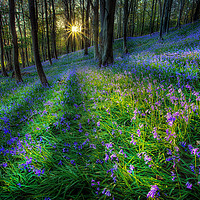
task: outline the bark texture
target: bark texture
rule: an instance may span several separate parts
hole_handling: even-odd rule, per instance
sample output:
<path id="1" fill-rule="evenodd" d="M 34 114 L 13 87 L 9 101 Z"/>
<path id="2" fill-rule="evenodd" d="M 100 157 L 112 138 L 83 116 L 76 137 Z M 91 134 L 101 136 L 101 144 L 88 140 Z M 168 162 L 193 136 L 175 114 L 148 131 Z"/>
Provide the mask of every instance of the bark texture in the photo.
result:
<path id="1" fill-rule="evenodd" d="M 37 71 L 41 82 L 43 86 L 47 86 L 49 85 L 45 74 L 40 60 L 39 52 L 38 41 L 37 30 L 37 26 L 35 14 L 35 10 L 34 1 L 32 0 L 28 0 L 29 4 L 29 11 L 31 23 L 32 30 L 31 31 L 32 35 L 32 39 L 34 55 Z"/>
<path id="2" fill-rule="evenodd" d="M 15 4 L 14 0 L 9 0 L 9 13 L 10 23 L 10 27 L 12 38 L 13 47 L 14 55 L 14 64 L 15 74 L 16 82 L 18 83 L 23 81 L 22 78 L 19 64 L 18 55 L 18 47 L 17 36 L 15 24 Z"/>
<path id="3" fill-rule="evenodd" d="M 113 38 L 114 22 L 114 18 L 115 10 L 116 0 L 111 1 L 109 0 L 101 0 L 100 3 L 100 14 L 101 30 L 100 34 L 101 40 L 100 39 L 101 54 L 101 58 L 99 63 L 100 67 L 102 63 L 103 67 L 104 66 L 111 64 L 114 62 L 113 55 Z"/>
<path id="4" fill-rule="evenodd" d="M 124 10 L 123 25 L 123 45 L 124 53 L 126 54 L 128 53 L 127 44 L 127 26 L 129 13 L 128 8 L 128 0 L 125 0 L 124 5 Z"/>
<path id="5" fill-rule="evenodd" d="M 2 19 L 1 15 L 2 17 L 1 12 L 0 10 L 0 41 L 1 55 L 1 68 L 3 76 L 8 76 L 8 75 L 5 68 L 4 63 L 4 49 L 2 35 Z"/>

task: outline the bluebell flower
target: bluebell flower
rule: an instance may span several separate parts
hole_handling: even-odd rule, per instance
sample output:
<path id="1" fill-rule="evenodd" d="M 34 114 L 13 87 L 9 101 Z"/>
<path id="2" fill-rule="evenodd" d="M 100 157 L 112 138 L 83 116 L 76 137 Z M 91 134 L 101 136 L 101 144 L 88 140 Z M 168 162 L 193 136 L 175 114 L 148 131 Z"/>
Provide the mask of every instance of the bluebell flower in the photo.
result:
<path id="1" fill-rule="evenodd" d="M 21 183 L 16 184 L 20 187 L 21 187 Z"/>
<path id="2" fill-rule="evenodd" d="M 157 190 L 159 190 L 158 186 L 156 185 L 151 185 L 151 188 L 147 195 L 147 198 L 150 197 L 154 198 L 156 194 Z"/>
<path id="3" fill-rule="evenodd" d="M 192 189 L 192 183 L 191 185 L 188 181 L 186 184 L 186 185 L 188 189 Z"/>

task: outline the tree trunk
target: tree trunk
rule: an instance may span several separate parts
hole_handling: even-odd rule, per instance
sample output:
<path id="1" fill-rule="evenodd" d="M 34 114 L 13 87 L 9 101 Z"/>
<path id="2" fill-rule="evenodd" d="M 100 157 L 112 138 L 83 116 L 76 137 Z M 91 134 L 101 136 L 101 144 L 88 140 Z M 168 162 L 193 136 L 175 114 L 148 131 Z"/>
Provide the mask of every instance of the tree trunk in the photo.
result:
<path id="1" fill-rule="evenodd" d="M 160 25 L 160 38 L 159 39 L 160 41 L 163 40 L 162 33 L 163 35 L 163 21 L 165 12 L 166 4 L 166 2 L 169 0 L 164 0 L 163 5 L 162 11 L 162 15 Z"/>
<path id="2" fill-rule="evenodd" d="M 29 4 L 29 11 L 31 24 L 32 30 L 31 29 L 32 37 L 32 41 L 34 53 L 34 55 L 37 71 L 41 82 L 43 86 L 49 86 L 47 79 L 45 74 L 41 63 L 39 54 L 38 39 L 37 32 L 38 32 L 37 28 L 37 24 L 36 20 L 35 11 L 34 1 L 32 0 L 28 0 Z"/>
<path id="3" fill-rule="evenodd" d="M 15 4 L 14 0 L 9 0 L 9 10 L 10 26 L 12 36 L 12 40 L 14 51 L 14 61 L 15 75 L 16 81 L 17 83 L 22 82 L 23 82 L 20 69 L 19 65 L 18 54 L 18 50 L 17 35 L 15 25 Z"/>
<path id="4" fill-rule="evenodd" d="M 114 62 L 113 55 L 113 38 L 114 22 L 114 18 L 115 10 L 116 0 L 113 0 L 112 2 L 109 0 L 101 0 L 100 3 L 100 12 L 101 30 L 101 34 L 100 32 L 101 40 L 101 45 L 100 43 L 101 51 L 101 58 L 99 63 L 100 67 L 102 63 L 104 67 L 105 66 Z"/>
<path id="5" fill-rule="evenodd" d="M 163 29 L 163 33 L 167 32 L 166 31 L 167 26 L 168 14 L 169 8 L 170 0 L 167 0 L 166 3 L 165 7 L 164 16 Z"/>
<path id="6" fill-rule="evenodd" d="M 88 0 L 87 1 L 86 16 L 86 20 L 85 25 L 86 23 L 85 28 L 85 42 L 84 55 L 88 55 L 89 40 L 89 17 L 90 5 L 90 1 Z"/>
<path id="7" fill-rule="evenodd" d="M 72 7 L 72 1 L 71 0 L 67 1 L 69 2 L 69 24 L 72 25 L 73 24 L 73 20 Z M 72 34 L 69 38 L 69 44 L 71 48 L 71 52 L 75 51 L 73 49 L 73 41 Z"/>
<path id="8" fill-rule="evenodd" d="M 53 41 L 53 45 L 54 55 L 55 59 L 58 59 L 56 45 L 56 29 L 55 24 L 56 18 L 54 4 L 54 0 L 51 0 L 52 5 L 53 17 L 53 21 L 52 34 L 53 38 L 52 36 Z"/>
<path id="9" fill-rule="evenodd" d="M 197 3 L 196 9 L 193 17 L 193 21 L 197 21 L 200 17 L 200 0 L 198 0 Z"/>
<path id="10" fill-rule="evenodd" d="M 22 64 L 22 68 L 25 68 L 25 61 L 24 46 L 23 38 L 20 22 L 20 16 L 19 15 L 15 17 L 17 17 L 17 19 L 18 29 L 20 34 L 21 40 L 21 54 Z"/>
<path id="11" fill-rule="evenodd" d="M 44 6 L 42 1 L 41 4 L 41 11 L 42 23 L 41 21 L 42 25 L 42 28 L 41 26 L 42 32 L 42 42 L 41 40 L 42 54 L 43 62 L 46 61 L 47 57 L 46 54 L 45 39 L 44 35 L 45 35 L 44 20 Z"/>
<path id="12" fill-rule="evenodd" d="M 140 35 L 140 30 L 139 26 L 140 22 L 139 24 L 140 18 L 139 11 L 137 9 L 137 15 L 136 13 L 137 19 L 137 35 Z M 137 6 L 137 8 L 138 8 L 138 7 Z"/>
<path id="13" fill-rule="evenodd" d="M 52 64 L 50 50 L 49 35 L 49 30 L 48 19 L 47 4 L 47 0 L 44 0 L 45 10 L 45 15 L 46 27 L 46 31 L 47 45 L 48 59 L 51 66 Z"/>
<path id="14" fill-rule="evenodd" d="M 155 5 L 154 13 L 152 25 L 152 34 L 154 31 L 154 25 L 156 16 L 157 6 L 157 0 L 156 0 Z"/>
<path id="15" fill-rule="evenodd" d="M 168 35 L 170 24 L 171 11 L 173 0 L 169 0 L 169 5 L 167 13 L 168 11 L 167 15 L 167 19 L 166 28 L 166 32 Z"/>
<path id="16" fill-rule="evenodd" d="M 142 22 L 141 35 L 143 35 L 144 29 L 144 22 L 145 18 L 146 6 L 147 3 L 146 0 L 144 0 L 143 13 Z"/>
<path id="17" fill-rule="evenodd" d="M 2 19 L 1 10 L 0 13 L 0 41 L 1 55 L 1 68 L 3 76 L 7 77 L 8 75 L 5 68 L 4 63 L 4 49 L 2 35 Z"/>
<path id="18" fill-rule="evenodd" d="M 158 26 L 159 28 L 159 22 L 161 22 L 162 14 L 162 5 L 161 0 L 157 0 L 159 1 L 159 11 L 157 19 L 157 24 L 156 28 L 157 32 L 159 30 Z M 161 25 L 161 24 L 160 23 L 160 25 Z"/>
<path id="19" fill-rule="evenodd" d="M 29 66 L 28 51 L 27 47 L 28 43 L 27 45 L 26 31 L 25 19 L 23 5 L 23 0 L 21 0 L 21 8 L 22 12 L 23 24 L 23 31 L 25 42 L 25 52 L 26 62 L 27 66 Z"/>
<path id="20" fill-rule="evenodd" d="M 134 36 L 135 26 L 135 17 L 136 3 L 138 1 L 134 0 L 134 3 L 132 9 L 132 26 L 130 27 L 132 27 L 130 31 L 132 31 L 130 33 L 132 37 Z"/>
<path id="21" fill-rule="evenodd" d="M 195 0 L 193 0 L 192 6 L 192 10 L 190 22 L 191 24 L 193 21 L 194 14 L 195 4 Z"/>
<path id="22" fill-rule="evenodd" d="M 95 59 L 99 59 L 99 51 L 98 47 L 99 31 L 99 0 L 95 0 L 94 5 L 94 14 L 93 21 L 94 37 L 94 57 Z"/>
<path id="23" fill-rule="evenodd" d="M 179 14 L 177 22 L 176 28 L 180 29 L 180 23 L 181 19 L 184 6 L 185 2 L 185 0 L 181 0 L 180 2 L 179 9 Z"/>
<path id="24" fill-rule="evenodd" d="M 127 45 L 127 29 L 128 15 L 129 15 L 128 10 L 128 0 L 125 0 L 124 5 L 124 9 L 123 24 L 123 49 L 125 54 L 129 53 L 128 52 Z"/>
<path id="25" fill-rule="evenodd" d="M 85 18 L 84 20 L 85 16 L 85 8 L 84 4 L 85 6 L 85 1 L 83 0 L 82 3 L 82 33 L 84 37 L 84 23 L 85 24 L 84 22 Z M 84 47 L 84 38 L 83 36 L 82 38 L 81 45 L 81 49 L 85 48 Z"/>
<path id="26" fill-rule="evenodd" d="M 154 0 L 152 2 L 151 14 L 150 19 L 150 35 L 151 35 L 153 31 L 152 30 L 152 21 L 153 17 L 154 5 Z"/>
<path id="27" fill-rule="evenodd" d="M 123 37 L 122 36 L 122 26 L 121 28 L 122 24 L 122 3 L 123 5 L 122 0 L 120 0 L 120 4 L 119 13 L 120 11 L 119 16 L 119 24 L 118 25 L 119 29 L 118 27 L 119 31 L 119 38 Z"/>

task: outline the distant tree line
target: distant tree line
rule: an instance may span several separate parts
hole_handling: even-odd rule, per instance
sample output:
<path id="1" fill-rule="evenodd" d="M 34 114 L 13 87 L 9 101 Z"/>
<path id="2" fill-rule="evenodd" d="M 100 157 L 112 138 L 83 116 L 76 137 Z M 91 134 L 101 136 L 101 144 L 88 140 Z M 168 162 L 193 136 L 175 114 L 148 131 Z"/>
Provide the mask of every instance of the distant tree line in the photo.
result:
<path id="1" fill-rule="evenodd" d="M 66 54 L 77 50 L 84 49 L 84 55 L 88 55 L 88 47 L 94 45 L 94 57 L 99 60 L 99 66 L 105 66 L 113 63 L 113 40 L 119 38 L 123 38 L 123 47 L 124 53 L 128 53 L 127 42 L 127 37 L 133 37 L 148 34 L 152 35 L 155 32 L 159 32 L 159 40 L 163 40 L 163 34 L 168 33 L 171 27 L 181 28 L 181 25 L 199 20 L 200 16 L 200 0 L 111 0 L 19 0 L 2 0 L 0 3 L 0 36 L 1 72 L 4 76 L 8 76 L 8 72 L 12 70 L 17 82 L 23 82 L 23 78 L 20 70 L 35 63 L 38 74 L 43 85 L 47 86 L 48 82 L 40 62 L 48 60 L 52 66 L 52 59 L 58 59 L 58 55 Z"/>

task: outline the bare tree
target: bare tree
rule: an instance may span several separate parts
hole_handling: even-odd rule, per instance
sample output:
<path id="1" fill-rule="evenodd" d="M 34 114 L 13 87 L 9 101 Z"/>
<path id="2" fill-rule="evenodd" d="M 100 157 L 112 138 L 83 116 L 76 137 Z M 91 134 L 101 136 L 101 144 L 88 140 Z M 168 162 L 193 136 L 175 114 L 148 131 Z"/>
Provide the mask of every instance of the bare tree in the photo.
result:
<path id="1" fill-rule="evenodd" d="M 193 18 L 194 21 L 198 20 L 200 17 L 200 0 L 197 0 L 197 3 L 195 4 L 197 4 L 195 12 Z"/>
<path id="2" fill-rule="evenodd" d="M 152 28 L 153 30 L 152 22 L 153 18 L 154 4 L 154 0 L 152 2 L 151 14 L 150 19 L 150 33 L 151 35 L 153 31 Z"/>
<path id="3" fill-rule="evenodd" d="M 94 40 L 94 57 L 95 59 L 99 59 L 99 51 L 98 47 L 99 33 L 99 0 L 94 0 L 94 2 L 93 4 L 91 0 L 90 1 L 90 3 L 94 13 L 93 15 L 93 19 L 92 24 L 93 24 Z"/>
<path id="4" fill-rule="evenodd" d="M 53 22 L 52 33 L 53 47 L 54 56 L 57 60 L 58 59 L 57 55 L 56 42 L 56 25 L 55 27 L 56 18 L 55 11 L 54 0 L 51 0 L 53 15 Z"/>
<path id="5" fill-rule="evenodd" d="M 45 10 L 45 15 L 46 27 L 46 31 L 47 45 L 48 59 L 51 66 L 52 64 L 50 50 L 49 33 L 48 17 L 47 6 L 47 2 L 48 1 L 44 0 Z"/>
<path id="6" fill-rule="evenodd" d="M 163 4 L 162 13 L 161 19 L 160 22 L 160 36 L 159 41 L 163 40 L 163 36 L 162 38 L 163 32 L 163 21 L 165 12 L 166 4 L 166 2 L 169 0 L 164 0 Z M 160 5 L 160 7 L 161 7 L 161 6 Z"/>
<path id="7" fill-rule="evenodd" d="M 179 17 L 178 18 L 176 27 L 179 28 L 180 28 L 180 23 L 183 11 L 185 3 L 185 0 L 180 0 L 179 11 Z"/>
<path id="8" fill-rule="evenodd" d="M 15 24 L 15 4 L 14 0 L 9 0 L 9 12 L 10 24 L 10 28 L 12 36 L 12 40 L 14 52 L 14 63 L 15 75 L 16 81 L 17 83 L 22 82 L 23 82 L 20 69 L 19 65 L 18 54 L 18 47 L 17 36 Z"/>
<path id="9" fill-rule="evenodd" d="M 0 12 L 0 41 L 1 55 L 1 67 L 3 76 L 8 76 L 8 75 L 5 68 L 4 63 L 4 48 L 2 36 L 2 18 L 1 9 Z"/>
<path id="10" fill-rule="evenodd" d="M 38 39 L 37 32 L 38 32 L 35 12 L 35 8 L 34 1 L 32 0 L 28 0 L 29 4 L 29 10 L 31 25 L 32 30 L 31 31 L 32 35 L 32 39 L 34 55 L 37 71 L 41 82 L 43 86 L 47 86 L 49 85 L 45 74 L 41 63 L 39 54 Z"/>
<path id="11" fill-rule="evenodd" d="M 144 0 L 143 11 L 142 22 L 141 35 L 143 35 L 144 29 L 144 28 L 145 14 L 147 5 L 147 1 L 145 0 Z"/>
<path id="12" fill-rule="evenodd" d="M 90 0 L 87 0 L 86 14 L 85 29 L 85 44 L 84 51 L 84 55 L 88 55 L 89 40 L 89 18 L 90 4 Z"/>
<path id="13" fill-rule="evenodd" d="M 25 47 L 25 52 L 26 62 L 27 66 L 29 66 L 28 51 L 27 46 L 29 45 L 27 43 L 26 32 L 25 17 L 23 5 L 23 0 L 21 0 L 20 4 L 21 4 L 22 17 L 23 23 L 23 31 L 25 42 L 24 41 Z"/>
<path id="14" fill-rule="evenodd" d="M 103 65 L 104 66 L 105 66 L 114 62 L 113 55 L 113 39 L 114 21 L 114 16 L 115 12 L 116 0 L 111 1 L 109 0 L 101 0 L 100 3 L 100 19 L 101 25 L 100 40 L 101 56 L 99 60 L 99 65 L 100 67 L 102 63 Z"/>
<path id="15" fill-rule="evenodd" d="M 125 0 L 124 5 L 124 9 L 123 24 L 123 45 L 124 53 L 128 54 L 126 53 L 128 53 L 127 44 L 127 26 L 129 13 L 128 6 L 128 0 Z"/>

